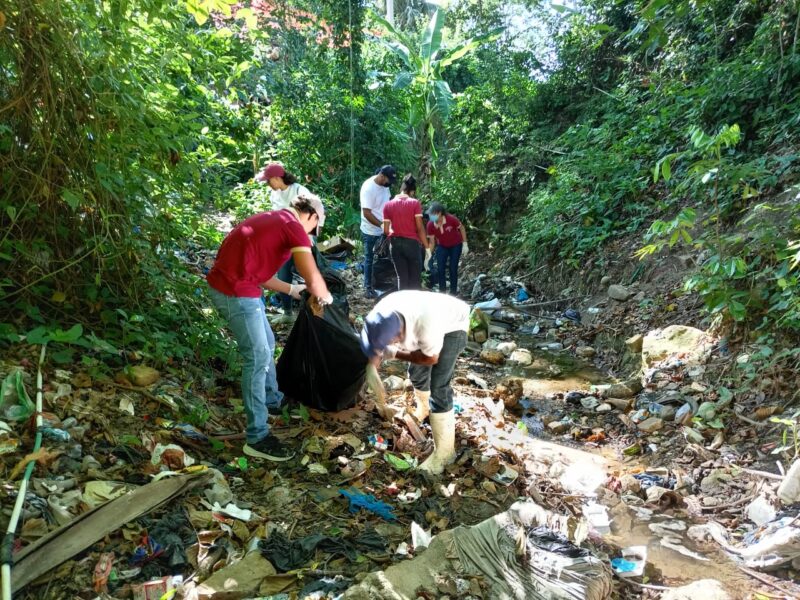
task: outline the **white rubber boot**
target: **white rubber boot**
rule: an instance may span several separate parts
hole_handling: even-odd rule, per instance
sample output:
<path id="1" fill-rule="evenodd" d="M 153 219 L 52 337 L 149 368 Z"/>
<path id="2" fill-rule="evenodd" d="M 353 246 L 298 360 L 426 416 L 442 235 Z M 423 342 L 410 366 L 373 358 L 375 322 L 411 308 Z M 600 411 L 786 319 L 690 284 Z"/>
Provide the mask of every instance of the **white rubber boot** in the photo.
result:
<path id="1" fill-rule="evenodd" d="M 452 463 L 455 458 L 455 414 L 452 409 L 444 413 L 430 413 L 430 423 L 433 435 L 434 443 L 434 451 L 429 458 L 420 465 L 419 470 L 430 475 L 439 475 L 443 472 L 444 467 Z"/>
<path id="2" fill-rule="evenodd" d="M 413 415 L 420 424 L 430 415 L 430 410 L 429 401 L 431 393 L 430 391 L 422 391 L 414 389 L 415 405 Z"/>

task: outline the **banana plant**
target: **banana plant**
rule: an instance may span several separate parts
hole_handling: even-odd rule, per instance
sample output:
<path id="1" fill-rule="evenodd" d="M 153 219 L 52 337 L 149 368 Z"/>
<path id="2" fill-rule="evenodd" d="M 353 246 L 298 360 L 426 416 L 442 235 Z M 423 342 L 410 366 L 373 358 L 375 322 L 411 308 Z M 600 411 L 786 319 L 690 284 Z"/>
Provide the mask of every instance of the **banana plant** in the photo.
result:
<path id="1" fill-rule="evenodd" d="M 417 39 L 396 28 L 384 18 L 373 12 L 373 18 L 385 29 L 386 35 L 380 38 L 381 43 L 402 60 L 405 69 L 396 74 L 393 87 L 398 90 L 408 89 L 411 93 L 409 118 L 419 150 L 421 179 L 425 182 L 432 176 L 433 161 L 438 155 L 435 143 L 436 128 L 448 117 L 453 103 L 453 95 L 448 83 L 443 77 L 443 72 L 446 67 L 458 61 L 485 43 L 498 38 L 503 28 L 495 29 L 485 34 L 468 39 L 450 48 L 445 48 L 442 43 L 442 31 L 445 19 L 445 10 L 437 6 L 431 15 L 429 21 Z"/>

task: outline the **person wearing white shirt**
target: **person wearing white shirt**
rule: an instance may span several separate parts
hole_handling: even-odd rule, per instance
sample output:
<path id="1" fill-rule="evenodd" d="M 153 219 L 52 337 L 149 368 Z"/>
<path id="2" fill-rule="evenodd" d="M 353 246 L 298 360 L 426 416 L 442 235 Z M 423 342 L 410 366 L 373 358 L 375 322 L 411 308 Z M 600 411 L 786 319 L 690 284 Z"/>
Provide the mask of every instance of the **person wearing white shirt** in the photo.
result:
<path id="1" fill-rule="evenodd" d="M 364 283 L 365 293 L 368 298 L 376 298 L 377 294 L 374 289 L 372 280 L 375 248 L 379 245 L 383 237 L 383 208 L 390 198 L 391 194 L 390 188 L 396 179 L 396 169 L 390 165 L 383 165 L 376 173 L 362 184 L 360 192 L 361 222 L 361 230 L 364 249 Z"/>
<path id="2" fill-rule="evenodd" d="M 286 171 L 282 164 L 275 162 L 270 162 L 255 177 L 256 181 L 268 184 L 271 189 L 270 196 L 272 210 L 287 209 L 295 198 L 301 195 L 311 195 L 310 191 L 304 186 L 297 182 L 296 176 Z M 291 285 L 293 281 L 292 269 L 294 268 L 294 262 L 291 257 L 279 270 L 276 275 L 278 279 Z M 281 293 L 280 297 L 284 315 L 292 315 L 292 299 L 290 295 Z"/>
<path id="3" fill-rule="evenodd" d="M 434 453 L 418 468 L 432 475 L 438 475 L 455 459 L 455 418 L 451 383 L 457 359 L 466 346 L 470 309 L 466 303 L 452 296 L 428 291 L 402 290 L 388 295 L 379 301 L 365 319 L 360 338 L 362 351 L 376 369 L 384 358 L 394 358 L 409 362 L 408 375 L 413 385 L 416 404 L 415 416 L 421 421 L 429 416 L 434 442 Z"/>

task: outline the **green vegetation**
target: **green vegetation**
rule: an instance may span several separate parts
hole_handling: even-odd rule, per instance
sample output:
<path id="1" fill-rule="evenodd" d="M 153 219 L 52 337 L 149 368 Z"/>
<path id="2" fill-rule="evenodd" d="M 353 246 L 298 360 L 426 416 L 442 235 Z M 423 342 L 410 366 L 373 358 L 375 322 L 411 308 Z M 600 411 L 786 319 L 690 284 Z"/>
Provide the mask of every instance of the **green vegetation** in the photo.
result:
<path id="1" fill-rule="evenodd" d="M 797 2 L 756 0 L 588 0 L 563 6 L 531 0 L 458 0 L 446 10 L 415 0 L 396 2 L 397 22 L 389 25 L 366 0 L 231 1 L 83 0 L 0 3 L 0 341 L 52 340 L 62 361 L 143 355 L 162 363 L 170 360 L 205 361 L 224 354 L 213 311 L 206 310 L 202 274 L 186 257 L 190 248 L 215 248 L 221 235 L 204 215 L 223 210 L 239 218 L 267 206 L 265 190 L 251 179 L 266 160 L 281 160 L 331 206 L 328 232 L 356 233 L 358 186 L 378 166 L 387 162 L 427 178 L 431 196 L 468 215 L 486 237 L 537 264 L 550 260 L 577 270 L 614 240 L 636 235 L 644 261 L 667 252 L 698 252 L 698 270 L 687 277 L 686 292 L 700 294 L 717 327 L 757 331 L 763 347 L 772 348 L 775 334 L 796 336 L 800 326 L 798 202 L 781 192 L 797 182 L 800 113 L 800 15 Z"/>

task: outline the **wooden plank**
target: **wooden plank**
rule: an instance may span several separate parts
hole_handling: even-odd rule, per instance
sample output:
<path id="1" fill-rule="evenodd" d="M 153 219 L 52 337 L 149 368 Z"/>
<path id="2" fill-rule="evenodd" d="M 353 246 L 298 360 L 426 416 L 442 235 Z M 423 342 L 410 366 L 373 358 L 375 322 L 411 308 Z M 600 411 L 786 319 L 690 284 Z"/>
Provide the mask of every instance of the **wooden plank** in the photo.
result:
<path id="1" fill-rule="evenodd" d="M 127 523 L 157 508 L 174 498 L 207 481 L 209 477 L 209 472 L 198 472 L 164 479 L 147 484 L 79 516 L 74 520 L 49 534 L 21 551 L 14 558 L 11 579 L 12 592 L 16 593 L 31 582 L 88 548 L 106 535 L 120 528 Z"/>

